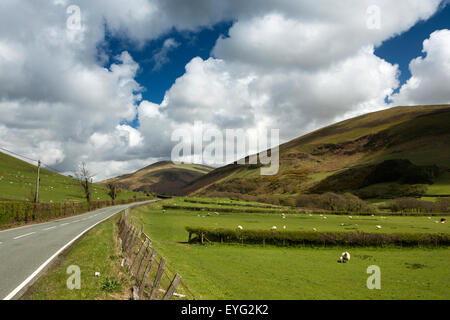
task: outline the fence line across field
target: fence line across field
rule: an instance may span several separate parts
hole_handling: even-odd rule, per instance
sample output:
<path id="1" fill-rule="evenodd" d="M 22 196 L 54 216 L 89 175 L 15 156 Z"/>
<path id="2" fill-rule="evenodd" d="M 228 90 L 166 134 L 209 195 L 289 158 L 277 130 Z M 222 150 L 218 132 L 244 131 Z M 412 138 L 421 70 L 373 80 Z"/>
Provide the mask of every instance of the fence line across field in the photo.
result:
<path id="1" fill-rule="evenodd" d="M 136 228 L 127 218 L 130 210 L 126 209 L 122 214 L 118 224 L 118 234 L 120 246 L 124 257 L 122 261 L 122 267 L 127 268 L 133 279 L 133 299 L 138 300 L 143 300 L 147 299 L 154 300 L 169 300 L 174 297 L 182 299 L 190 299 L 195 300 L 194 295 L 182 281 L 182 276 L 170 270 L 166 263 L 166 259 L 159 254 L 152 244 L 151 238 L 140 229 Z M 184 294 L 176 292 L 178 289 L 183 289 Z"/>

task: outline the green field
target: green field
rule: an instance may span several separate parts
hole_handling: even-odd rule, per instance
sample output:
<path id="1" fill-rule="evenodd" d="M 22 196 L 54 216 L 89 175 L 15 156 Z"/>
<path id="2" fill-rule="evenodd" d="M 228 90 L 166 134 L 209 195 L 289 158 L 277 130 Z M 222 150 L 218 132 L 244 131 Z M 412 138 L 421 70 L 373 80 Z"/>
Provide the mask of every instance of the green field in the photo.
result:
<path id="1" fill-rule="evenodd" d="M 35 190 L 37 171 L 37 167 L 0 152 L 0 200 L 19 200 L 28 201 L 32 200 Z M 41 169 L 40 174 L 40 182 L 39 197 L 40 201 L 44 202 L 85 201 L 83 191 L 76 180 L 45 169 Z M 92 184 L 92 200 L 110 200 L 105 187 L 99 184 Z M 135 195 L 142 198 L 143 193 L 125 191 L 119 194 L 119 199 L 127 199 L 131 198 Z"/>
<path id="2" fill-rule="evenodd" d="M 279 214 L 224 213 L 208 216 L 206 212 L 197 212 L 181 210 L 168 210 L 164 213 L 161 208 L 161 203 L 134 210 L 132 217 L 137 225 L 143 224 L 145 232 L 152 238 L 155 247 L 168 259 L 168 263 L 183 276 L 185 283 L 194 293 L 198 299 L 448 299 L 450 295 L 450 278 L 447 273 L 450 266 L 450 250 L 446 248 L 351 248 L 313 248 L 309 247 L 287 248 L 269 246 L 222 244 L 193 245 L 186 243 L 188 235 L 184 228 L 188 226 L 226 227 L 235 228 L 238 224 L 247 229 L 267 229 L 275 225 L 279 227 L 286 225 L 289 230 L 309 230 L 314 227 L 321 231 L 358 231 L 376 232 L 375 225 L 382 225 L 382 232 L 450 232 L 448 224 L 435 223 L 426 217 L 368 217 L 328 216 L 326 220 L 319 216 L 297 215 L 289 215 L 284 220 Z M 366 268 L 371 265 L 378 265 L 382 272 L 382 290 L 368 290 L 366 286 Z M 340 264 L 336 262 L 342 252 L 350 249 L 352 260 L 347 264 Z"/>

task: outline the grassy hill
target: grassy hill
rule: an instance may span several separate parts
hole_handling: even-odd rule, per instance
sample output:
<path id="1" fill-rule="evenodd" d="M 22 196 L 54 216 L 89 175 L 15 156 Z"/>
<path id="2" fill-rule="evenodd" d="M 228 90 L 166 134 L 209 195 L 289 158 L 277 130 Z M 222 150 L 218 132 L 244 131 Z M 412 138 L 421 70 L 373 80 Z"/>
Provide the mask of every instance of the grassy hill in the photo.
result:
<path id="1" fill-rule="evenodd" d="M 388 182 L 401 185 L 408 184 L 424 183 L 423 179 L 410 180 L 402 174 L 395 179 L 389 177 L 389 163 L 410 163 L 412 171 L 405 175 L 414 175 L 431 168 L 435 175 L 431 177 L 433 181 L 425 181 L 425 185 L 430 184 L 426 192 L 431 195 L 438 193 L 442 195 L 450 195 L 450 125 L 450 105 L 428 106 L 398 107 L 368 114 L 334 124 L 293 140 L 280 146 L 280 170 L 276 176 L 261 176 L 258 166 L 231 164 L 213 171 L 190 184 L 183 190 L 184 194 L 195 194 L 205 196 L 235 195 L 244 194 L 255 196 L 268 195 L 294 195 L 307 192 L 325 192 L 329 190 L 340 192 L 357 190 Z M 370 175 L 375 170 L 378 176 L 388 176 L 385 180 Z M 360 179 L 361 183 L 356 183 L 354 179 Z M 346 176 L 345 183 L 341 183 Z M 397 160 L 390 162 L 385 160 Z"/>
<path id="2" fill-rule="evenodd" d="M 213 168 L 207 166 L 194 164 L 178 164 L 168 161 L 164 161 L 156 163 L 130 174 L 124 175 L 103 181 L 102 184 L 112 183 L 116 183 L 122 188 L 129 190 L 137 191 L 152 192 L 171 195 L 175 194 L 182 188 L 191 182 L 211 171 Z"/>
<path id="3" fill-rule="evenodd" d="M 34 199 L 37 171 L 37 167 L 14 157 L 0 153 L 0 200 L 21 200 L 25 201 Z M 76 180 L 72 178 L 41 168 L 40 175 L 40 188 L 39 197 L 41 202 L 84 201 L 83 193 L 81 188 Z M 110 199 L 104 186 L 100 184 L 93 184 L 92 196 L 92 200 L 108 200 Z M 142 194 L 127 191 L 120 194 L 119 199 L 131 198 L 135 195 L 141 198 Z"/>

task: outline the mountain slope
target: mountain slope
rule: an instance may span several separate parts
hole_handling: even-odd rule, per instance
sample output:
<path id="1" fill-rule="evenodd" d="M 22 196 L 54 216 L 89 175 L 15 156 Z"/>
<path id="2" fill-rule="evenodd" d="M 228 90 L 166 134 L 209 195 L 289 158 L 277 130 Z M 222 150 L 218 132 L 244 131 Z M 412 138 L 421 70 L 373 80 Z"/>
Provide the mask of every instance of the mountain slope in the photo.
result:
<path id="1" fill-rule="evenodd" d="M 256 195 L 267 194 L 295 194 L 312 190 L 322 180 L 353 167 L 374 165 L 390 159 L 399 159 L 408 160 L 417 166 L 438 166 L 440 170 L 440 177 L 446 176 L 450 162 L 450 105 L 428 106 L 398 107 L 368 114 L 334 124 L 293 140 L 280 146 L 280 170 L 276 176 L 262 177 L 259 169 L 254 166 L 232 164 L 215 170 L 188 185 L 183 191 L 185 194 L 194 193 L 205 195 L 216 194 L 222 192 Z"/>
<path id="2" fill-rule="evenodd" d="M 212 170 L 212 168 L 204 165 L 188 164 L 175 164 L 168 161 L 156 163 L 130 174 L 123 175 L 118 177 L 106 180 L 102 182 L 103 184 L 114 183 L 118 184 L 123 189 L 138 191 L 153 192 L 161 194 L 174 195 L 182 188 L 196 179 L 206 174 Z"/>
<path id="3" fill-rule="evenodd" d="M 0 200 L 30 200 L 34 199 L 37 174 L 37 167 L 33 165 L 16 158 L 0 152 Z M 81 187 L 75 179 L 41 168 L 40 173 L 40 181 L 39 198 L 41 202 L 81 201 L 85 201 Z M 92 200 L 106 200 L 110 199 L 104 186 L 97 184 L 93 184 L 92 196 Z M 119 195 L 119 199 L 132 198 L 135 193 L 129 192 L 125 192 Z M 140 198 L 142 194 L 136 194 Z"/>

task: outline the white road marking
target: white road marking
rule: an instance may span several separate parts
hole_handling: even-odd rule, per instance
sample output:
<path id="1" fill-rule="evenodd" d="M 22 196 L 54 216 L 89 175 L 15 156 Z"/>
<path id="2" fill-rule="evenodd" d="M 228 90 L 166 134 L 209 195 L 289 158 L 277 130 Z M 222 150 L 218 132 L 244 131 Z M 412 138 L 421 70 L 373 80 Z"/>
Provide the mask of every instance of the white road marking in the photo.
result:
<path id="1" fill-rule="evenodd" d="M 65 224 L 61 224 L 61 226 L 65 226 L 71 224 L 69 223 L 63 223 Z"/>
<path id="2" fill-rule="evenodd" d="M 43 231 L 47 231 L 53 229 L 54 229 L 58 226 L 54 226 L 52 227 L 48 227 L 50 228 L 43 229 Z"/>
<path id="3" fill-rule="evenodd" d="M 25 237 L 29 236 L 30 235 L 34 234 L 37 232 L 34 232 L 30 233 L 23 235 L 13 238 L 15 240 Z"/>
<path id="4" fill-rule="evenodd" d="M 107 220 L 113 216 L 121 212 L 127 208 L 133 208 L 134 206 L 125 207 L 125 206 L 116 212 L 109 215 L 86 229 L 65 245 L 46 261 L 37 269 L 26 279 L 17 287 L 2 300 L 11 300 L 29 283 L 53 260 L 62 252 L 71 245 L 78 239 L 86 233 L 101 223 Z M 156 202 L 160 200 L 154 200 L 146 204 Z"/>
<path id="5" fill-rule="evenodd" d="M 92 229 L 99 224 L 107 220 L 111 217 L 119 213 L 124 210 L 121 210 L 117 212 L 112 214 L 105 218 L 100 221 L 97 222 L 88 228 L 86 229 L 65 245 L 46 261 L 37 269 L 26 279 L 17 287 L 9 294 L 2 300 L 11 300 L 19 292 L 31 281 L 54 259 L 62 252 L 68 247 L 73 244 L 76 240 Z"/>

